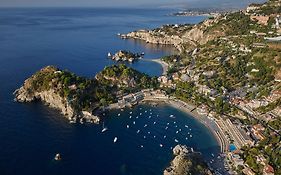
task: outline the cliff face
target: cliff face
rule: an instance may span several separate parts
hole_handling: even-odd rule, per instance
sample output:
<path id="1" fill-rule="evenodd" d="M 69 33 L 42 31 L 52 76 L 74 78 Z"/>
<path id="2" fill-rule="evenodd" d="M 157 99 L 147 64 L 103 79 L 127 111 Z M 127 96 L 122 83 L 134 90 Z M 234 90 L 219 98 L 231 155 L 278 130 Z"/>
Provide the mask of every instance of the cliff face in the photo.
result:
<path id="1" fill-rule="evenodd" d="M 77 109 L 75 109 L 74 105 L 70 103 L 69 97 L 62 95 L 60 87 L 62 86 L 60 83 L 56 84 L 56 80 L 57 78 L 56 74 L 60 74 L 63 73 L 56 68 L 51 66 L 49 66 L 42 69 L 24 82 L 23 86 L 18 89 L 14 92 L 15 97 L 15 101 L 22 102 L 30 102 L 34 101 L 39 100 L 47 104 L 51 107 L 57 109 L 71 121 L 75 123 L 78 118 L 81 122 L 85 121 L 93 123 L 98 123 L 99 119 L 97 116 L 91 115 L 85 111 L 81 111 Z M 49 80 L 41 83 L 42 79 L 47 79 L 48 76 Z M 56 89 L 55 86 L 59 86 Z"/>
<path id="2" fill-rule="evenodd" d="M 173 150 L 175 157 L 172 161 L 170 166 L 164 170 L 164 175 L 190 175 L 188 174 L 197 175 L 212 175 L 211 171 L 209 170 L 201 157 L 200 153 L 193 152 L 192 149 L 189 148 L 183 145 L 177 145 Z"/>
<path id="3" fill-rule="evenodd" d="M 36 100 L 40 100 L 44 102 L 50 106 L 51 107 L 58 109 L 62 112 L 62 114 L 69 117 L 73 117 L 74 115 L 74 110 L 68 102 L 54 91 L 54 90 L 43 91 L 39 92 L 35 92 L 31 93 L 29 89 L 24 85 L 21 88 L 15 91 L 15 96 L 16 94 L 15 100 L 19 102 L 31 102 Z"/>
<path id="4" fill-rule="evenodd" d="M 183 39 L 182 39 L 178 36 L 162 36 L 162 37 L 155 35 L 155 33 L 151 31 L 145 30 L 139 30 L 141 31 L 137 31 L 129 33 L 126 35 L 125 36 L 126 38 L 130 38 L 143 40 L 148 43 L 157 44 L 169 45 L 173 45 L 175 47 L 179 50 L 181 51 L 182 49 L 181 43 L 183 43 Z"/>
<path id="5" fill-rule="evenodd" d="M 130 38 L 143 40 L 148 43 L 168 45 L 173 45 L 181 52 L 185 51 L 186 49 L 190 51 L 195 48 L 200 44 L 205 44 L 209 41 L 214 39 L 220 36 L 224 36 L 224 32 L 214 30 L 210 31 L 206 30 L 210 27 L 218 23 L 221 17 L 217 17 L 214 19 L 209 19 L 197 25 L 190 26 L 188 25 L 183 25 L 179 26 L 175 25 L 164 26 L 160 28 L 152 30 L 141 30 L 129 33 L 121 36 L 121 37 L 126 38 Z"/>

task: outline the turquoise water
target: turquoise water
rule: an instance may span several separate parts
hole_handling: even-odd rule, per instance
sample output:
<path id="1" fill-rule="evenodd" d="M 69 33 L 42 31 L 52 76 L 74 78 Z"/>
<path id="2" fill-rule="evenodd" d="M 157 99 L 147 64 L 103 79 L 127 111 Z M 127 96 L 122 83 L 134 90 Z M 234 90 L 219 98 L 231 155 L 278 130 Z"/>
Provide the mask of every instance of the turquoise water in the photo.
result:
<path id="1" fill-rule="evenodd" d="M 231 152 L 236 150 L 237 149 L 235 145 L 234 144 L 230 144 L 229 147 L 229 149 Z"/>
<path id="2" fill-rule="evenodd" d="M 208 161 L 213 158 L 211 152 L 216 156 L 219 152 L 219 147 L 213 135 L 201 124 L 191 117 L 173 108 L 163 105 L 156 107 L 142 106 L 142 110 L 152 110 L 151 119 L 148 113 L 143 112 L 142 117 L 136 118 L 141 111 L 140 107 L 119 111 L 112 111 L 106 115 L 105 124 L 109 129 L 106 133 L 101 133 L 102 125 L 72 125 L 57 111 L 49 108 L 41 103 L 20 104 L 13 101 L 13 91 L 21 85 L 25 79 L 44 66 L 49 65 L 56 65 L 63 69 L 67 69 L 79 75 L 92 77 L 106 66 L 114 63 L 106 58 L 107 52 L 113 52 L 123 48 L 136 52 L 146 52 L 145 59 L 155 58 L 173 53 L 173 48 L 152 45 L 137 41 L 129 40 L 122 40 L 115 35 L 119 33 L 123 33 L 142 28 L 150 28 L 169 23 L 198 23 L 205 17 L 178 17 L 166 16 L 172 11 L 163 9 L 156 10 L 134 9 L 91 9 L 55 8 L 27 9 L 0 9 L 0 16 L 0 108 L 0 175 L 46 175 L 69 174 L 126 175 L 132 174 L 137 175 L 160 175 L 169 163 L 172 157 L 171 147 L 176 145 L 175 139 L 182 144 L 186 144 L 201 152 Z M 156 63 L 145 61 L 140 61 L 130 66 L 152 75 L 161 75 L 161 66 Z M 58 162 L 52 161 L 57 152 L 62 153 L 62 161 Z M 168 121 L 171 125 L 169 130 L 164 129 Z M 215 162 L 213 167 L 217 168 L 222 164 Z M 183 125 L 187 125 L 193 130 L 189 131 Z M 113 143 L 114 137 L 118 137 L 117 143 Z M 129 119 L 131 110 L 134 119 Z M 177 118 L 169 118 L 172 113 Z M 193 135 L 189 139 L 188 131 Z M 142 131 L 138 134 L 136 133 L 138 129 Z M 132 124 L 135 119 L 136 125 Z M 130 125 L 128 130 L 126 124 Z M 179 133 L 175 133 L 180 129 Z"/>

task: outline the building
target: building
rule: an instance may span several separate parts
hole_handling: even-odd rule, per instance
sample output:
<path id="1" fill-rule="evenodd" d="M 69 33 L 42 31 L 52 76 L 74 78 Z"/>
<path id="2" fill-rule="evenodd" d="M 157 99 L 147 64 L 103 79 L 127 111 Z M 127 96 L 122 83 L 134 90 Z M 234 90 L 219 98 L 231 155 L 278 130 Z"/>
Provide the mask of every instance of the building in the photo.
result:
<path id="1" fill-rule="evenodd" d="M 263 171 L 263 175 L 274 175 L 274 171 L 275 172 L 273 167 L 269 165 L 268 165 L 264 167 Z"/>
<path id="2" fill-rule="evenodd" d="M 251 20 L 256 21 L 257 21 L 258 24 L 265 25 L 265 26 L 268 25 L 269 17 L 270 16 L 261 16 L 263 15 L 257 16 L 251 15 L 250 18 Z"/>

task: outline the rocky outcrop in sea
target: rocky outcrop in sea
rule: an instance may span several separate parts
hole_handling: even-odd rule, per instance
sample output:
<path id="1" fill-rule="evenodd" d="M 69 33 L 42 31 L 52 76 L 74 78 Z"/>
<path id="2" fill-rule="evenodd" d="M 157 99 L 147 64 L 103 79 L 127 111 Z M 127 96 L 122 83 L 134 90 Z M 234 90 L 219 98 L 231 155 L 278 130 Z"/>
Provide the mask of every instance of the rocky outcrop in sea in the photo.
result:
<path id="1" fill-rule="evenodd" d="M 45 103 L 51 107 L 59 110 L 65 116 L 70 120 L 68 121 L 75 123 L 78 119 L 81 123 L 86 122 L 95 123 L 99 123 L 100 119 L 98 116 L 94 115 L 90 112 L 76 109 L 74 105 L 71 101 L 68 96 L 64 96 L 61 91 L 63 85 L 59 83 L 56 85 L 56 79 L 60 76 L 57 74 L 61 74 L 63 72 L 52 66 L 47 66 L 26 80 L 22 86 L 14 92 L 15 97 L 15 101 L 20 102 L 31 102 L 39 100 Z M 52 77 L 47 82 L 46 78 L 47 76 Z M 44 84 L 48 82 L 48 85 Z"/>
<path id="2" fill-rule="evenodd" d="M 211 171 L 208 168 L 206 164 L 203 160 L 200 153 L 196 152 L 184 145 L 176 145 L 173 150 L 174 158 L 171 162 L 170 166 L 164 170 L 164 175 L 191 175 L 189 174 L 196 175 L 212 175 Z"/>

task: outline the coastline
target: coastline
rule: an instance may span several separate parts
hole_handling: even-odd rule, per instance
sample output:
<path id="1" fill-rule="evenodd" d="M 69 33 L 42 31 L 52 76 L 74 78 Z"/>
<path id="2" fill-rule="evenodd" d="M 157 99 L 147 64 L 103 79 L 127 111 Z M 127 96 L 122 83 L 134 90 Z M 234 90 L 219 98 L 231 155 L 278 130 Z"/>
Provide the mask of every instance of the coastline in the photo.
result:
<path id="1" fill-rule="evenodd" d="M 169 66 L 167 63 L 160 59 L 144 59 L 142 60 L 154 62 L 160 64 L 162 68 L 162 75 L 167 75 L 168 70 Z"/>
<path id="2" fill-rule="evenodd" d="M 224 153 L 223 149 L 224 145 L 223 142 L 214 129 L 203 120 L 201 115 L 194 111 L 191 111 L 197 108 L 191 104 L 189 104 L 180 100 L 176 99 L 165 99 L 167 100 L 161 99 L 155 99 L 149 98 L 151 99 L 144 99 L 142 102 L 142 103 L 147 102 L 157 102 L 155 103 L 163 102 L 168 105 L 182 111 L 183 112 L 187 114 L 197 120 L 207 128 L 212 134 L 216 140 L 218 144 L 220 147 L 221 153 Z M 181 106 L 180 104 L 181 102 Z"/>

